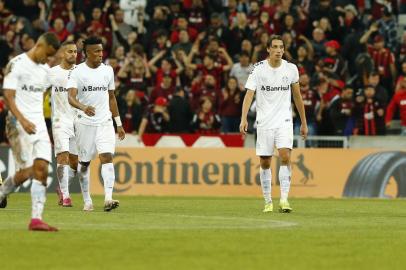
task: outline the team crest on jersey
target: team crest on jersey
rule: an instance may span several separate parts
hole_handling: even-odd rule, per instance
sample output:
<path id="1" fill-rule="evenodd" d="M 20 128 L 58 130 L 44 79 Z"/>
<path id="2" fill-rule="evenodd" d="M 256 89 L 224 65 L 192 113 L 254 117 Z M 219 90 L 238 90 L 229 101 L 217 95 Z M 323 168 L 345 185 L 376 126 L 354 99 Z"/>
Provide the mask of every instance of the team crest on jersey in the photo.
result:
<path id="1" fill-rule="evenodd" d="M 283 76 L 282 79 L 283 84 L 288 84 L 289 79 L 288 78 L 287 76 Z"/>

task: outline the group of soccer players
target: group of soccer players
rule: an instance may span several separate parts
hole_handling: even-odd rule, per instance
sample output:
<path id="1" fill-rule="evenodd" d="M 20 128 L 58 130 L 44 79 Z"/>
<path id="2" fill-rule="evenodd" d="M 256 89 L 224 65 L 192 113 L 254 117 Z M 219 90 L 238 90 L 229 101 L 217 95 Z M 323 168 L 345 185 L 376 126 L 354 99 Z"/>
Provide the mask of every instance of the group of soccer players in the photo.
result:
<path id="1" fill-rule="evenodd" d="M 101 173 L 104 183 L 105 196 L 104 211 L 111 211 L 119 206 L 119 201 L 113 200 L 112 196 L 115 179 L 114 167 L 112 162 L 115 148 L 115 133 L 112 117 L 116 122 L 119 139 L 124 139 L 125 135 L 119 115 L 114 91 L 115 87 L 113 68 L 102 63 L 103 49 L 101 40 L 95 37 L 91 37 L 84 41 L 85 62 L 76 65 L 77 48 L 74 42 L 60 43 L 56 35 L 52 33 L 44 33 L 38 40 L 34 47 L 26 53 L 21 54 L 12 59 L 7 66 L 3 87 L 3 92 L 9 111 L 6 121 L 6 133 L 9 140 L 15 161 L 16 173 L 6 179 L 0 187 L 0 204 L 5 208 L 8 195 L 24 182 L 31 179 L 32 216 L 28 230 L 51 231 L 58 229 L 42 221 L 42 216 L 46 199 L 46 189 L 48 173 L 48 166 L 52 159 L 51 143 L 47 130 L 43 113 L 44 92 L 51 88 L 52 112 L 52 127 L 54 139 L 54 146 L 57 162 L 57 176 L 62 197 L 60 205 L 68 207 L 72 205 L 69 193 L 69 182 L 77 176 L 82 190 L 84 202 L 84 211 L 93 211 L 93 205 L 89 190 L 89 164 L 98 152 L 101 163 Z M 47 65 L 48 58 L 55 55 L 59 50 L 61 58 L 61 64 L 50 69 Z"/>
<path id="2" fill-rule="evenodd" d="M 32 203 L 32 218 L 29 226 L 30 230 L 54 231 L 58 230 L 42 221 L 42 215 L 46 198 L 46 181 L 48 174 L 48 165 L 51 160 L 51 145 L 43 114 L 43 94 L 47 89 L 52 88 L 52 125 L 54 140 L 54 148 L 57 159 L 57 174 L 61 196 L 60 204 L 67 207 L 72 206 L 69 191 L 69 184 L 77 175 L 83 193 L 84 211 L 93 211 L 93 205 L 89 190 L 89 164 L 97 152 L 101 162 L 101 173 L 104 183 L 105 199 L 104 210 L 109 211 L 118 207 L 119 201 L 111 199 L 115 178 L 114 167 L 112 161 L 115 148 L 115 133 L 112 117 L 116 123 L 119 140 L 126 136 L 119 116 L 115 94 L 114 73 L 112 67 L 102 63 L 103 49 L 101 40 L 92 36 L 84 41 L 85 62 L 76 65 L 77 48 L 74 42 L 60 43 L 54 33 L 45 33 L 38 40 L 36 44 L 31 50 L 12 59 L 8 65 L 3 87 L 5 99 L 9 108 L 9 114 L 7 118 L 7 134 L 16 164 L 16 173 L 6 179 L 0 188 L 0 207 L 6 205 L 7 196 L 17 187 L 27 180 L 32 179 L 31 191 Z M 284 51 L 284 44 L 280 36 L 271 36 L 268 45 L 269 58 L 255 64 L 246 84 L 247 91 L 243 103 L 240 130 L 244 135 L 247 131 L 247 114 L 255 94 L 257 110 L 257 135 L 256 152 L 260 161 L 260 179 L 265 203 L 264 212 L 273 212 L 273 205 L 271 195 L 271 158 L 276 146 L 281 160 L 279 175 L 281 194 L 279 211 L 287 213 L 293 211 L 288 201 L 291 178 L 290 157 L 293 145 L 292 98 L 301 118 L 301 134 L 304 140 L 308 132 L 304 108 L 300 91 L 298 70 L 295 65 L 282 59 Z M 55 55 L 59 49 L 62 58 L 60 65 L 50 68 L 46 64 L 48 57 Z"/>

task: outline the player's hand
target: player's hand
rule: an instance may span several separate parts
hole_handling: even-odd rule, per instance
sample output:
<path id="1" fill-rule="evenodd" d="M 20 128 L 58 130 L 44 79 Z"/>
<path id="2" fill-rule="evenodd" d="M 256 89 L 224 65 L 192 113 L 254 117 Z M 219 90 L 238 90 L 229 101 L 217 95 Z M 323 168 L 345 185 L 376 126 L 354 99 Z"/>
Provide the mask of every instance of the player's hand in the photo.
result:
<path id="1" fill-rule="evenodd" d="M 35 134 L 36 132 L 36 127 L 33 123 L 26 119 L 24 119 L 21 121 L 20 122 L 24 129 L 28 134 Z"/>
<path id="2" fill-rule="evenodd" d="M 248 127 L 248 123 L 246 119 L 242 119 L 240 123 L 240 133 L 244 135 L 246 135 Z"/>
<path id="3" fill-rule="evenodd" d="M 91 106 L 86 106 L 85 110 L 84 108 L 84 113 L 89 116 L 94 116 L 95 114 L 95 108 Z"/>
<path id="4" fill-rule="evenodd" d="M 117 126 L 117 128 L 118 136 L 120 140 L 124 140 L 126 134 L 122 126 Z"/>
<path id="5" fill-rule="evenodd" d="M 390 128 L 391 126 L 391 121 L 390 121 L 385 124 L 387 128 Z"/>
<path id="6" fill-rule="evenodd" d="M 308 129 L 307 124 L 302 124 L 300 128 L 300 134 L 302 137 L 304 141 L 307 137 L 308 135 Z"/>

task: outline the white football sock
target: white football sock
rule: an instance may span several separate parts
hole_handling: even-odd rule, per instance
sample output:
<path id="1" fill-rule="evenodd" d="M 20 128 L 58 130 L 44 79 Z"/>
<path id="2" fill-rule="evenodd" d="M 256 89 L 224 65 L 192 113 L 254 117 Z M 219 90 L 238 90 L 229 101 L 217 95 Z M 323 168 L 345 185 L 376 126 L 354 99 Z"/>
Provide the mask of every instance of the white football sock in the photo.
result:
<path id="1" fill-rule="evenodd" d="M 0 201 L 1 201 L 9 194 L 14 191 L 14 190 L 16 186 L 14 182 L 14 176 L 10 176 L 5 179 L 0 187 Z"/>
<path id="2" fill-rule="evenodd" d="M 271 195 L 271 177 L 272 179 L 271 169 L 264 169 L 260 168 L 260 177 L 262 190 L 265 203 L 270 203 L 272 202 Z"/>
<path id="3" fill-rule="evenodd" d="M 113 163 L 105 163 L 107 164 L 102 164 L 101 173 L 104 183 L 105 197 L 105 201 L 112 200 L 112 196 L 115 179 L 115 176 L 114 167 Z"/>
<path id="4" fill-rule="evenodd" d="M 74 179 L 77 175 L 77 171 L 73 169 L 69 166 L 69 177 L 68 186 L 70 186 L 73 182 Z"/>
<path id="5" fill-rule="evenodd" d="M 90 172 L 89 165 L 88 167 L 82 166 L 79 162 L 78 166 L 78 170 L 77 172 L 81 189 L 82 191 L 83 199 L 85 204 L 88 203 L 92 203 L 92 200 L 90 196 L 90 181 L 89 176 Z"/>
<path id="6" fill-rule="evenodd" d="M 63 195 L 63 199 L 69 198 L 70 197 L 69 192 L 69 165 L 67 165 L 57 164 L 57 176 L 62 194 Z"/>
<path id="7" fill-rule="evenodd" d="M 33 179 L 32 182 L 31 188 L 32 208 L 32 218 L 35 219 L 42 219 L 42 214 L 43 212 L 46 199 L 46 188 L 40 181 Z"/>
<path id="8" fill-rule="evenodd" d="M 288 199 L 288 195 L 290 188 L 291 171 L 289 167 L 285 165 L 281 166 L 280 165 L 279 174 L 279 178 L 281 194 L 281 199 L 282 201 L 286 201 Z"/>

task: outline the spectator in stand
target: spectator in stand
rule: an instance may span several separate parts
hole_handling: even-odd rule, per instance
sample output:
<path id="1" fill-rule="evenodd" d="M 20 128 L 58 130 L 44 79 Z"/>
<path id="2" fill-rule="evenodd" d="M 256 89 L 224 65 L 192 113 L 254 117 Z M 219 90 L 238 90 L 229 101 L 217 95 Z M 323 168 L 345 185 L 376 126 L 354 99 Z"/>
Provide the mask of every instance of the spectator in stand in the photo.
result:
<path id="1" fill-rule="evenodd" d="M 118 34 L 113 35 L 113 47 L 117 47 L 119 43 L 121 43 L 120 39 L 118 37 L 119 34 L 122 39 L 122 40 L 126 40 L 131 32 L 133 31 L 132 27 L 124 21 L 124 14 L 123 10 L 119 9 L 116 9 L 113 16 L 112 13 L 109 17 L 112 27 L 113 32 Z M 114 28 L 113 26 L 114 23 Z"/>
<path id="2" fill-rule="evenodd" d="M 320 28 L 315 28 L 312 33 L 312 40 L 311 40 L 313 48 L 314 48 L 314 55 L 317 59 L 325 55 L 325 47 L 324 45 L 326 41 L 325 40 L 325 35 L 324 31 Z"/>
<path id="3" fill-rule="evenodd" d="M 120 5 L 120 9 L 124 11 L 124 22 L 129 25 L 133 27 L 137 27 L 138 23 L 142 20 L 140 20 L 140 16 L 143 18 L 146 5 L 147 1 L 145 0 L 120 0 L 119 3 Z"/>
<path id="4" fill-rule="evenodd" d="M 123 65 L 117 73 L 117 77 L 129 88 L 144 92 L 146 95 L 148 88 L 149 82 L 151 78 L 151 74 L 149 70 L 148 64 L 146 63 L 146 59 L 142 59 L 139 57 L 134 58 L 132 57 L 127 57 L 125 60 Z"/>
<path id="5" fill-rule="evenodd" d="M 391 122 L 394 116 L 396 110 L 398 107 L 400 114 L 401 124 L 402 128 L 401 131 L 401 135 L 406 136 L 406 78 L 403 79 L 404 83 L 400 89 L 396 92 L 395 93 L 389 104 L 387 108 L 385 121 L 387 127 L 391 127 Z"/>
<path id="6" fill-rule="evenodd" d="M 312 43 L 304 36 L 300 35 L 298 39 L 304 42 L 304 44 L 299 45 L 297 49 L 297 64 L 298 68 L 304 68 L 307 74 L 313 74 L 314 68 L 314 51 Z"/>
<path id="7" fill-rule="evenodd" d="M 380 77 L 378 72 L 374 71 L 373 71 L 369 74 L 368 79 L 368 85 L 372 86 L 374 89 L 374 97 L 378 102 L 384 106 L 386 106 L 387 105 L 389 100 L 388 96 L 388 92 L 380 83 Z"/>
<path id="8" fill-rule="evenodd" d="M 172 53 L 172 59 L 166 58 L 162 59 L 160 67 L 155 66 L 155 63 L 163 57 L 167 52 L 168 51 L 164 50 L 158 53 L 155 57 L 151 59 L 148 63 L 149 68 L 152 73 L 155 74 L 155 80 L 156 86 L 160 86 L 163 80 L 163 75 L 168 75 L 172 77 L 172 86 L 176 87 L 178 80 L 178 75 L 180 75 L 183 71 L 183 66 L 177 59 L 173 52 Z M 176 65 L 176 69 L 172 68 L 172 63 L 171 59 L 172 60 L 174 61 Z"/>
<path id="9" fill-rule="evenodd" d="M 238 80 L 234 77 L 230 77 L 227 82 L 226 87 L 222 90 L 222 94 L 220 98 L 219 114 L 221 117 L 221 131 L 225 133 L 239 133 L 239 125 L 241 116 L 242 98 L 242 89 L 238 84 Z"/>
<path id="10" fill-rule="evenodd" d="M 187 55 L 189 54 L 191 50 L 193 45 L 190 41 L 189 35 L 187 31 L 185 30 L 180 30 L 179 33 L 179 42 L 173 45 L 172 50 L 172 51 L 176 52 L 180 50 L 185 51 L 183 52 Z"/>
<path id="11" fill-rule="evenodd" d="M 144 133 L 167 133 L 168 129 L 170 118 L 169 114 L 167 110 L 168 100 L 163 97 L 158 97 L 153 104 L 148 107 L 143 116 L 138 131 L 138 135 L 141 140 Z"/>
<path id="12" fill-rule="evenodd" d="M 368 85 L 364 90 L 362 95 L 357 96 L 355 100 L 354 112 L 354 116 L 356 120 L 356 127 L 354 130 L 354 134 L 359 135 L 366 135 L 370 136 L 381 135 L 385 135 L 385 123 L 384 119 L 385 109 L 384 105 L 379 102 L 375 97 L 375 89 L 372 85 Z"/>
<path id="13" fill-rule="evenodd" d="M 188 9 L 189 19 L 189 24 L 200 32 L 205 30 L 207 24 L 207 20 L 208 14 L 206 9 L 202 0 L 192 0 L 192 4 L 191 5 Z"/>
<path id="14" fill-rule="evenodd" d="M 191 132 L 190 124 L 193 116 L 190 105 L 187 99 L 185 91 L 182 87 L 177 87 L 171 100 L 170 101 L 168 108 L 170 118 L 169 129 L 170 133 L 187 133 Z"/>
<path id="15" fill-rule="evenodd" d="M 392 95 L 394 87 L 395 87 L 394 80 L 396 77 L 396 73 L 395 58 L 393 53 L 389 49 L 385 47 L 385 41 L 383 35 L 378 34 L 373 37 L 373 45 L 367 44 L 367 49 L 369 54 L 373 60 L 375 65 L 375 69 L 377 70 L 381 77 L 381 81 L 384 87 L 389 91 L 389 95 Z M 360 44 L 366 44 L 371 35 L 378 30 L 377 24 L 372 24 L 369 30 L 363 34 L 360 40 Z"/>
<path id="16" fill-rule="evenodd" d="M 395 92 L 397 92 L 401 87 L 402 89 L 402 84 L 404 81 L 405 76 L 406 78 L 406 59 L 401 63 L 400 68 L 400 74 L 396 81 L 396 83 Z"/>
<path id="17" fill-rule="evenodd" d="M 198 112 L 193 116 L 192 125 L 193 129 L 198 133 L 207 134 L 219 133 L 219 129 L 221 125 L 221 120 L 218 114 L 214 113 L 213 104 L 212 100 L 208 97 L 204 97 L 200 100 L 200 104 Z"/>
<path id="18" fill-rule="evenodd" d="M 346 86 L 341 93 L 341 95 L 336 97 L 331 103 L 329 110 L 330 114 L 331 121 L 334 127 L 334 135 L 341 136 L 348 136 L 353 134 L 354 124 L 353 110 L 354 108 L 353 96 L 354 92 L 350 86 Z"/>
<path id="19" fill-rule="evenodd" d="M 205 55 L 203 59 L 203 64 L 193 64 L 192 61 L 194 55 L 198 53 L 198 49 L 194 45 L 191 52 L 188 56 L 187 62 L 187 66 L 192 69 L 202 73 L 203 76 L 210 74 L 215 78 L 217 84 L 217 88 L 220 89 L 222 84 L 223 78 L 223 73 L 230 70 L 233 64 L 233 61 L 224 48 L 219 48 L 218 52 L 222 56 L 227 60 L 227 64 L 225 65 L 220 64 L 216 63 L 216 57 L 210 54 Z"/>
<path id="20" fill-rule="evenodd" d="M 299 80 L 302 98 L 305 109 L 307 123 L 308 129 L 308 135 L 311 136 L 317 135 L 317 128 L 316 113 L 319 106 L 319 97 L 317 91 L 310 87 L 310 78 L 304 69 L 300 69 L 300 75 Z M 294 130 L 296 135 L 300 135 L 300 128 L 301 122 L 299 118 L 296 109 L 294 112 Z"/>
<path id="21" fill-rule="evenodd" d="M 240 52 L 240 48 L 242 41 L 246 39 L 250 39 L 252 36 L 252 31 L 249 27 L 247 17 L 245 13 L 241 12 L 237 13 L 237 14 L 235 22 L 231 25 L 231 37 L 233 41 L 233 42 L 229 44 L 231 46 L 227 49 L 230 54 L 231 55 L 235 55 Z"/>
<path id="22" fill-rule="evenodd" d="M 199 108 L 200 102 L 203 97 L 207 97 L 210 98 L 211 102 L 215 104 L 214 108 L 218 107 L 219 98 L 221 94 L 221 88 L 218 88 L 215 77 L 212 75 L 208 74 L 204 76 L 201 75 L 195 80 L 192 86 L 190 96 L 190 102 L 193 110 L 195 111 Z"/>
<path id="23" fill-rule="evenodd" d="M 266 59 L 269 54 L 267 50 L 267 46 L 269 38 L 269 34 L 266 32 L 262 32 L 260 36 L 260 39 L 259 44 L 254 47 L 254 50 L 252 56 L 251 62 L 254 63 L 261 61 L 265 59 Z"/>
<path id="24" fill-rule="evenodd" d="M 345 80 L 347 75 L 347 64 L 343 58 L 339 53 L 340 47 L 341 47 L 339 43 L 335 40 L 331 40 L 325 43 L 326 50 L 326 54 L 328 58 L 333 60 L 334 63 L 332 68 L 328 70 L 329 72 L 334 73 L 340 77 L 341 79 Z"/>
<path id="25" fill-rule="evenodd" d="M 379 34 L 384 38 L 384 41 L 387 47 L 392 53 L 396 52 L 396 51 L 398 47 L 398 27 L 396 21 L 396 20 L 393 15 L 393 10 L 391 5 L 387 4 L 382 10 L 383 14 L 382 18 L 376 22 Z"/>
<path id="26" fill-rule="evenodd" d="M 64 11 L 66 10 L 68 14 L 68 22 L 65 28 L 65 22 L 63 17 L 51 17 L 53 22 L 51 28 L 49 22 L 46 17 L 46 10 L 47 8 L 45 2 L 39 1 L 38 5 L 40 9 L 40 20 L 44 31 L 48 31 L 53 32 L 57 35 L 58 39 L 62 42 L 66 40 L 71 33 L 73 33 L 75 26 L 75 22 L 76 18 L 73 12 L 73 2 L 69 1 L 65 4 Z"/>
<path id="27" fill-rule="evenodd" d="M 153 91 L 151 92 L 150 96 L 150 100 L 152 103 L 159 97 L 164 97 L 168 100 L 171 100 L 173 96 L 175 89 L 175 88 L 172 83 L 172 78 L 169 74 L 165 74 L 167 75 L 164 75 L 162 81 L 160 85 L 155 87 Z"/>
<path id="28" fill-rule="evenodd" d="M 126 95 L 125 97 L 125 101 L 120 107 L 120 114 L 121 118 L 123 121 L 123 127 L 126 133 L 131 133 L 136 134 L 138 130 L 141 120 L 142 113 L 143 109 L 141 103 L 139 99 L 135 93 L 135 90 L 129 90 Z"/>
<path id="29" fill-rule="evenodd" d="M 239 57 L 239 62 L 234 64 L 232 67 L 229 75 L 234 77 L 237 79 L 238 85 L 240 89 L 244 89 L 245 85 L 252 67 L 251 68 L 250 60 L 250 56 L 248 52 L 244 51 L 242 51 Z"/>
<path id="30" fill-rule="evenodd" d="M 234 42 L 231 38 L 230 30 L 226 27 L 223 25 L 223 21 L 220 14 L 218 13 L 212 13 L 210 19 L 210 23 L 206 33 L 209 35 L 214 35 L 221 43 L 225 44 L 228 48 L 232 42 Z"/>
<path id="31" fill-rule="evenodd" d="M 188 36 L 192 42 L 197 38 L 198 32 L 196 29 L 188 25 L 188 21 L 186 17 L 187 16 L 181 15 L 176 20 L 176 25 L 172 32 L 170 36 L 170 40 L 172 44 L 174 44 L 178 43 L 180 39 L 179 36 L 181 30 L 187 31 L 188 35 Z"/>

